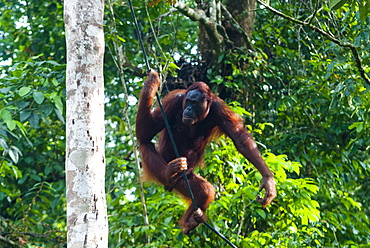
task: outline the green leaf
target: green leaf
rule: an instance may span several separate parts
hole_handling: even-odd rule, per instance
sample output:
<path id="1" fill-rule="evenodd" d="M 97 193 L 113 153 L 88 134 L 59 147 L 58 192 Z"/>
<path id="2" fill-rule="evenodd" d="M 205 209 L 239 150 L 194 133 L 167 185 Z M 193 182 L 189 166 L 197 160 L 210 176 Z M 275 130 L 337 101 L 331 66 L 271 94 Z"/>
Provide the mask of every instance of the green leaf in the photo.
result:
<path id="1" fill-rule="evenodd" d="M 10 131 L 13 131 L 16 126 L 16 122 L 13 120 L 9 120 L 5 121 L 5 122 L 7 126 Z"/>
<path id="2" fill-rule="evenodd" d="M 0 147 L 5 150 L 9 149 L 9 148 L 5 140 L 1 138 L 0 139 Z"/>
<path id="3" fill-rule="evenodd" d="M 225 54 L 223 52 L 218 58 L 218 63 L 220 63 L 224 58 Z"/>
<path id="4" fill-rule="evenodd" d="M 52 81 L 53 85 L 56 86 L 60 85 L 59 81 L 57 79 L 53 78 Z"/>
<path id="5" fill-rule="evenodd" d="M 39 121 L 40 119 L 38 115 L 34 112 L 33 111 L 29 118 L 30 125 L 34 128 L 38 128 L 39 126 Z"/>
<path id="6" fill-rule="evenodd" d="M 11 89 L 11 87 L 7 87 L 5 88 L 0 88 L 0 93 L 7 94 L 8 94 Z"/>
<path id="7" fill-rule="evenodd" d="M 356 122 L 352 124 L 348 127 L 349 130 L 350 128 L 350 130 L 355 128 L 357 133 L 359 133 L 363 130 L 364 126 L 363 127 L 363 122 Z"/>
<path id="8" fill-rule="evenodd" d="M 18 94 L 22 97 L 29 93 L 31 90 L 31 88 L 29 87 L 21 87 L 23 88 L 19 89 Z"/>
<path id="9" fill-rule="evenodd" d="M 53 170 L 52 166 L 45 166 L 44 171 L 44 173 L 47 177 L 48 173 L 49 175 L 52 170 Z"/>
<path id="10" fill-rule="evenodd" d="M 55 112 L 60 120 L 64 123 L 65 123 L 64 117 L 63 116 L 59 110 L 60 109 L 56 109 L 55 107 L 54 111 L 55 109 Z"/>
<path id="11" fill-rule="evenodd" d="M 8 121 L 12 120 L 12 116 L 10 112 L 6 110 L 4 110 L 1 112 L 1 116 L 2 118 L 5 122 Z"/>
<path id="12" fill-rule="evenodd" d="M 24 175 L 26 176 L 22 177 L 18 180 L 18 184 L 22 184 L 27 180 L 28 176 L 29 175 Z"/>
<path id="13" fill-rule="evenodd" d="M 20 150 L 16 147 L 15 146 L 11 146 L 11 149 L 9 149 L 9 155 L 15 164 L 16 163 L 17 163 L 19 159 L 19 156 L 22 156 L 22 154 Z"/>
<path id="14" fill-rule="evenodd" d="M 55 96 L 53 97 L 56 108 L 61 112 L 59 113 L 63 113 L 63 104 L 61 98 L 59 96 Z"/>
<path id="15" fill-rule="evenodd" d="M 44 101 L 44 97 L 45 98 L 43 93 L 41 92 L 34 92 L 33 95 L 33 97 L 36 103 L 40 104 Z"/>
<path id="16" fill-rule="evenodd" d="M 54 105 L 50 104 L 46 104 L 48 105 L 43 105 L 43 110 L 42 110 L 44 115 L 47 116 L 49 116 L 52 112 L 54 109 Z"/>
<path id="17" fill-rule="evenodd" d="M 117 37 L 116 35 L 117 39 L 123 42 L 125 42 L 127 41 L 123 38 L 117 35 Z"/>
<path id="18" fill-rule="evenodd" d="M 360 6 L 362 5 L 360 4 L 359 12 L 359 16 L 361 21 L 366 21 L 366 19 L 370 11 L 370 2 L 369 0 L 367 1 L 366 2 L 364 6 Z"/>
<path id="19" fill-rule="evenodd" d="M 20 121 L 22 122 L 26 121 L 29 117 L 31 115 L 32 111 L 28 110 L 24 110 L 20 112 Z"/>
<path id="20" fill-rule="evenodd" d="M 329 65 L 327 69 L 326 76 L 325 74 L 324 80 L 327 80 L 330 76 L 333 69 L 336 63 L 336 61 L 332 61 Z"/>
<path id="21" fill-rule="evenodd" d="M 169 63 L 169 68 L 174 69 L 178 69 L 179 67 L 174 63 Z"/>
<path id="22" fill-rule="evenodd" d="M 329 7 L 331 10 L 335 10 L 340 8 L 348 1 L 346 0 L 332 0 L 331 2 L 330 0 Z"/>
<path id="23" fill-rule="evenodd" d="M 29 174 L 30 177 L 36 181 L 40 182 L 41 181 L 41 177 L 39 175 L 33 174 Z"/>
<path id="24" fill-rule="evenodd" d="M 266 214 L 264 210 L 260 209 L 256 209 L 255 211 L 264 219 L 266 218 Z"/>

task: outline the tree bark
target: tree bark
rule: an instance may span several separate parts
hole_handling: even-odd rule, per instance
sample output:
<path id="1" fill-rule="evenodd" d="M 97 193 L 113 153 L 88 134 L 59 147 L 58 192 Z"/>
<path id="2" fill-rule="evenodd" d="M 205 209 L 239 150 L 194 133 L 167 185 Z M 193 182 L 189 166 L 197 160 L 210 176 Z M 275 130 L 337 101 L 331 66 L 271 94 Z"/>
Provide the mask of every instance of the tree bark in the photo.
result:
<path id="1" fill-rule="evenodd" d="M 194 21 L 197 21 L 199 25 L 198 42 L 198 46 L 204 62 L 211 64 L 210 66 L 217 68 L 217 64 L 220 63 L 219 56 L 224 52 L 233 48 L 241 48 L 254 49 L 250 43 L 255 16 L 256 0 L 227 0 L 224 6 L 220 0 L 213 0 L 207 1 L 197 0 L 197 9 L 192 9 L 182 1 L 177 1 L 174 6 L 182 13 Z"/>
<path id="2" fill-rule="evenodd" d="M 100 0 L 65 0 L 64 14 L 67 49 L 66 110 L 66 187 L 67 209 L 67 247 L 108 247 L 108 226 L 105 193 L 105 148 L 104 107 L 104 90 L 103 67 L 104 43 L 103 23 L 104 1 Z"/>
<path id="3" fill-rule="evenodd" d="M 255 10 L 256 6 L 256 0 L 228 0 L 226 3 L 226 8 L 242 30 L 244 30 L 248 37 L 251 38 L 252 34 L 253 27 L 256 14 Z M 234 27 L 230 18 L 225 18 L 227 21 L 227 26 L 226 30 L 230 39 L 234 44 L 234 46 L 239 47 L 247 47 L 246 41 L 244 36 L 238 28 Z"/>

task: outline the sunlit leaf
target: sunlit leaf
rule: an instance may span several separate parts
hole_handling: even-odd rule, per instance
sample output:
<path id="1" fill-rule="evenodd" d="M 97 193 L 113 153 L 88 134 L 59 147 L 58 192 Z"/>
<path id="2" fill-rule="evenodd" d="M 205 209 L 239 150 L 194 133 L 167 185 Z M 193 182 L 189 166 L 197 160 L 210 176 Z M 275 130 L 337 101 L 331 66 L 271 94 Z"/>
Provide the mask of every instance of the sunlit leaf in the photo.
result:
<path id="1" fill-rule="evenodd" d="M 33 93 L 33 97 L 36 103 L 40 104 L 44 101 L 44 97 L 45 98 L 43 93 L 41 92 L 36 92 L 36 91 Z"/>
<path id="2" fill-rule="evenodd" d="M 29 93 L 31 90 L 31 88 L 29 87 L 23 87 L 19 89 L 18 94 L 22 97 Z"/>
<path id="3" fill-rule="evenodd" d="M 16 122 L 13 120 L 6 120 L 5 122 L 7 126 L 10 131 L 13 131 L 16 126 Z"/>

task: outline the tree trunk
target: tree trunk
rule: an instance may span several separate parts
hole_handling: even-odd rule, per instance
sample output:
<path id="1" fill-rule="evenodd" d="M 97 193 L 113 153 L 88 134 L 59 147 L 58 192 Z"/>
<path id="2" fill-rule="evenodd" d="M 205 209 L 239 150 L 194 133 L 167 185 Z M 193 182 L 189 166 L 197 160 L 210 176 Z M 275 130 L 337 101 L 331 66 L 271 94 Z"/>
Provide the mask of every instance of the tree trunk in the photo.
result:
<path id="1" fill-rule="evenodd" d="M 197 9 L 192 9 L 182 1 L 177 1 L 175 7 L 182 13 L 193 21 L 197 21 L 199 26 L 198 39 L 198 44 L 199 50 L 202 56 L 202 66 L 207 65 L 204 67 L 212 68 L 216 71 L 220 70 L 219 74 L 224 76 L 228 75 L 228 71 L 220 72 L 224 69 L 222 55 L 226 52 L 235 48 L 240 49 L 240 48 L 253 49 L 252 45 L 250 42 L 255 16 L 256 0 L 227 0 L 224 5 L 221 0 L 212 0 L 206 1 L 200 0 L 196 0 L 197 5 Z M 205 81 L 201 74 L 197 80 Z M 203 68 L 202 74 L 205 74 Z"/>
<path id="2" fill-rule="evenodd" d="M 103 67 L 104 43 L 103 23 L 104 1 L 90 0 L 66 0 L 64 10 L 67 50 L 67 68 L 66 91 L 67 102 L 66 125 L 66 188 L 67 210 L 67 247 L 108 247 L 108 226 L 105 193 L 105 148 L 104 109 L 104 90 Z"/>
<path id="3" fill-rule="evenodd" d="M 241 28 L 245 31 L 250 39 L 252 35 L 253 26 L 256 14 L 255 10 L 256 6 L 256 0 L 228 0 L 226 3 L 226 7 L 228 11 L 237 22 Z M 248 43 L 247 45 L 245 39 L 243 36 L 234 26 L 229 23 L 232 21 L 225 19 L 227 20 L 225 23 L 227 33 L 231 41 L 233 42 L 234 46 L 239 48 L 243 47 L 248 48 Z"/>

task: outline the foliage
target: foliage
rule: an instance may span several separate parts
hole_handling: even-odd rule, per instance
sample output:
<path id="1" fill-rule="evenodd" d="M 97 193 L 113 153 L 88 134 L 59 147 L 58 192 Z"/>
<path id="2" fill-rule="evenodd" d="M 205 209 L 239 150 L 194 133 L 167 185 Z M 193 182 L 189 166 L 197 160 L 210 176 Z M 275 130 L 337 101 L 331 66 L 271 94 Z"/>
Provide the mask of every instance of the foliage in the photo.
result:
<path id="1" fill-rule="evenodd" d="M 38 57 L 34 57 L 14 64 L 7 71 L 8 75 L 1 78 L 0 82 L 3 86 L 0 93 L 3 100 L 0 110 L 1 115 L 0 124 L 0 150 L 2 154 L 0 168 L 0 198 L 2 213 L 1 217 L 4 224 L 0 230 L 1 233 L 5 233 L 12 239 L 18 237 L 22 242 L 27 243 L 29 238 L 33 236 L 33 244 L 46 244 L 44 240 L 47 236 L 50 243 L 63 242 L 64 222 L 65 217 L 59 213 L 64 209 L 63 203 L 64 187 L 63 176 L 64 130 L 60 131 L 64 122 L 64 108 L 62 100 L 62 92 L 64 80 L 64 66 L 52 60 L 44 61 Z"/>
<path id="2" fill-rule="evenodd" d="M 274 153 L 286 152 L 289 157 L 301 162 L 305 169 L 303 175 L 315 178 L 319 186 L 319 190 L 317 198 L 321 204 L 322 217 L 327 221 L 321 223 L 326 230 L 324 246 L 338 245 L 369 244 L 370 235 L 368 212 L 365 206 L 369 200 L 365 195 L 366 179 L 369 175 L 369 135 L 362 131 L 368 130 L 369 94 L 369 88 L 360 77 L 356 67 L 352 60 L 351 53 L 339 46 L 313 38 L 315 34 L 312 30 L 308 30 L 297 28 L 297 32 L 292 32 L 286 27 L 272 28 L 273 19 L 271 23 L 265 22 L 258 28 L 264 32 L 260 37 L 261 44 L 277 44 L 270 47 L 269 66 L 270 73 L 264 68 L 259 68 L 266 78 L 272 78 L 266 82 L 267 86 L 263 92 L 263 97 L 270 100 L 270 104 L 261 110 L 262 115 L 257 116 L 257 121 L 262 119 L 274 123 L 275 128 L 264 134 L 266 141 Z M 343 39 L 352 41 L 359 49 L 366 71 L 369 57 L 365 54 L 368 47 L 361 45 L 368 33 L 367 23 L 359 20 L 357 15 L 346 5 L 337 11 L 337 19 L 329 18 L 333 13 L 326 9 L 318 13 L 317 18 L 330 28 L 330 32 Z M 297 43 L 300 33 L 304 33 L 307 38 Z M 288 57 L 284 56 L 282 61 L 280 53 L 287 51 L 292 54 Z M 300 58 L 299 62 L 287 58 Z M 338 23 L 336 19 L 341 22 L 341 29 Z M 357 219 L 352 215 L 356 212 Z M 299 49 L 285 49 L 294 47 Z M 275 81 L 275 84 L 268 83 Z"/>
<path id="3" fill-rule="evenodd" d="M 210 144 L 205 155 L 205 167 L 199 169 L 199 173 L 213 183 L 217 190 L 217 198 L 208 211 L 208 222 L 239 247 L 366 247 L 370 244 L 369 179 L 370 173 L 369 86 L 361 76 L 352 52 L 340 44 L 335 44 L 309 26 L 303 26 L 275 14 L 261 5 L 256 7 L 257 14 L 252 38 L 253 50 L 232 46 L 217 59 L 223 65 L 217 68 L 204 66 L 197 50 L 198 24 L 176 11 L 171 11 L 170 1 L 135 1 L 135 7 L 151 66 L 162 72 L 168 83 L 164 85 L 163 92 L 183 84 L 173 84 L 176 78 L 183 79 L 195 67 L 200 68 L 211 88 L 230 104 L 246 120 L 247 126 L 259 144 L 265 159 L 276 175 L 278 188 L 278 198 L 269 208 L 263 209 L 255 200 L 258 190 L 260 175 L 236 150 L 229 139 L 223 138 Z M 60 1 L 37 1 L 29 2 L 8 1 L 0 3 L 0 34 L 1 38 L 0 67 L 0 176 L 0 246 L 4 246 L 55 247 L 65 246 L 64 151 L 64 97 L 65 52 L 62 5 Z M 202 224 L 190 237 L 182 235 L 177 224 L 186 207 L 185 203 L 175 195 L 152 183 L 144 183 L 146 202 L 142 204 L 134 154 L 136 147 L 129 134 L 135 118 L 137 101 L 142 79 L 145 74 L 143 56 L 137 41 L 127 2 L 108 1 L 106 8 L 106 55 L 104 67 L 106 86 L 107 193 L 110 228 L 110 247 L 225 247 L 225 243 Z M 321 28 L 343 43 L 347 42 L 356 46 L 365 74 L 369 75 L 369 1 L 352 0 L 340 1 L 277 1 L 270 1 L 270 6 L 291 17 Z M 145 225 L 143 206 L 146 206 L 149 225 Z M 124 65 L 124 74 L 120 76 L 117 62 Z M 128 95 L 123 94 L 122 83 L 127 86 Z M 117 50 L 125 60 L 119 61 Z M 129 118 L 123 118 L 123 110 Z"/>
<path id="4" fill-rule="evenodd" d="M 216 199 L 207 212 L 210 224 L 233 241 L 239 247 L 259 247 L 264 244 L 273 247 L 280 242 L 289 243 L 297 242 L 311 244 L 313 236 L 323 237 L 322 230 L 316 227 L 316 223 L 320 218 L 319 203 L 311 198 L 317 193 L 318 187 L 311 179 L 293 178 L 288 174 L 299 176 L 301 164 L 289 161 L 284 155 L 277 156 L 271 153 L 265 153 L 265 160 L 275 173 L 278 186 L 279 196 L 274 204 L 269 209 L 263 209 L 260 204 L 255 201 L 258 191 L 260 176 L 251 164 L 247 163 L 246 159 L 237 152 L 230 139 L 221 139 L 216 143 L 212 143 L 209 148 L 204 163 L 209 165 L 197 172 L 215 185 L 217 192 Z M 153 241 L 150 246 L 157 246 L 166 245 L 170 247 L 175 247 L 180 243 L 187 247 L 224 247 L 226 243 L 204 226 L 197 228 L 193 235 L 189 237 L 182 234 L 177 223 L 187 206 L 173 194 L 165 193 L 164 188 L 153 185 L 146 185 L 148 189 L 147 196 L 147 206 L 149 210 L 149 219 L 155 221 L 149 226 L 141 226 L 142 217 L 136 213 L 141 211 L 138 199 L 134 200 L 129 212 L 127 208 L 121 209 L 130 202 L 128 194 L 119 196 L 119 190 L 115 190 L 117 198 L 112 201 L 112 207 L 116 208 L 122 221 L 117 224 L 112 223 L 114 232 L 112 239 L 121 241 L 113 245 L 133 247 L 148 235 Z M 306 237 L 308 232 L 312 233 L 311 237 Z M 296 239 L 292 239 L 292 234 L 296 235 Z M 277 227 L 281 233 L 275 232 Z M 266 238 L 255 238 L 262 236 Z"/>

